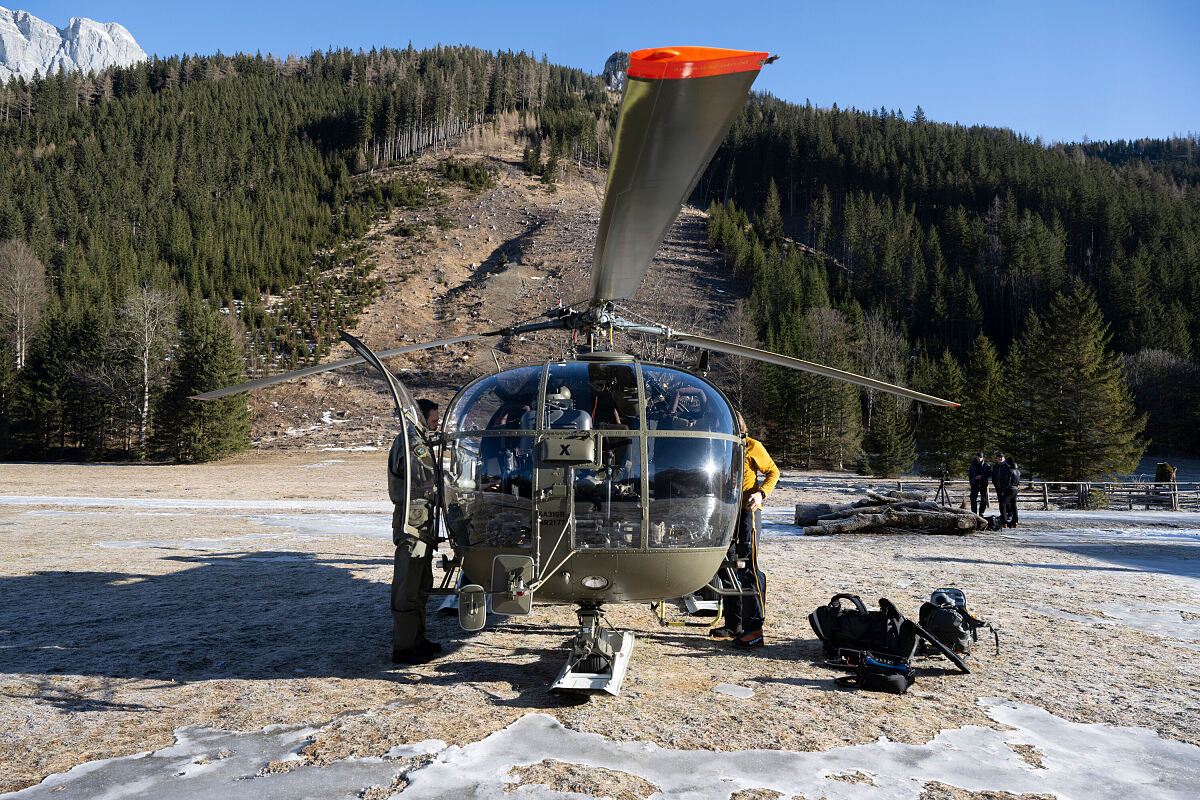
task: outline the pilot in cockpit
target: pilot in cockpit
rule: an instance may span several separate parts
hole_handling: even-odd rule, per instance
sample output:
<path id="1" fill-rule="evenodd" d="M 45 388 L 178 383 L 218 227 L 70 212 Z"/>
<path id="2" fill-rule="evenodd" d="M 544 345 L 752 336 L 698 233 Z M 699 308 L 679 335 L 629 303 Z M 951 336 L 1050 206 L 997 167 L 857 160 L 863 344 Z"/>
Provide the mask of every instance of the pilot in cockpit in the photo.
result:
<path id="1" fill-rule="evenodd" d="M 559 387 L 552 392 L 548 390 L 545 399 L 545 426 L 554 429 L 590 430 L 592 426 L 592 418 L 589 413 L 575 408 L 571 390 L 565 385 Z M 535 420 L 533 412 L 529 410 L 522 419 L 522 429 L 533 429 Z"/>

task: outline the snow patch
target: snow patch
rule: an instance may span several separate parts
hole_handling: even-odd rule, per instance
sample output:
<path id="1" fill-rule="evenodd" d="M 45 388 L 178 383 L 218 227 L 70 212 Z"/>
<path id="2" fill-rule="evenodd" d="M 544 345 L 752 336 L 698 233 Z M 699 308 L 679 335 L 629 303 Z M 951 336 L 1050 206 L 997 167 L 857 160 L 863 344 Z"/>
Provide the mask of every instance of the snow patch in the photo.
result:
<path id="1" fill-rule="evenodd" d="M 1176 603 L 1167 603 L 1152 606 L 1147 604 L 1101 604 L 1092 607 L 1105 616 L 1096 616 L 1067 612 L 1044 606 L 1017 606 L 1023 609 L 1083 624 L 1119 625 L 1164 638 L 1195 642 L 1200 642 L 1200 607 Z"/>
<path id="2" fill-rule="evenodd" d="M 1118 800 L 1133 797 L 1190 800 L 1200 780 L 1200 747 L 1159 737 L 1152 729 L 1068 722 L 1039 707 L 995 698 L 978 701 L 1003 729 L 969 726 L 943 731 L 926 744 L 901 744 L 882 737 L 876 742 L 815 752 L 757 750 L 728 752 L 667 750 L 649 742 L 619 742 L 567 729 L 551 716 L 530 713 L 474 744 L 448 747 L 435 740 L 393 747 L 383 758 L 349 758 L 320 767 L 300 764 L 285 772 L 259 772 L 273 761 L 293 760 L 315 732 L 310 728 L 272 726 L 249 734 L 195 727 L 177 729 L 175 744 L 163 750 L 85 764 L 6 797 L 21 798 L 128 798 L 140 796 L 179 800 L 220 797 L 232 800 L 280 800 L 297 797 L 350 798 L 373 785 L 389 786 L 402 769 L 408 768 L 404 800 L 470 797 L 504 797 L 514 768 L 549 760 L 627 772 L 658 786 L 662 800 L 727 800 L 736 792 L 760 788 L 790 796 L 825 797 L 831 800 L 918 800 L 928 783 L 935 781 L 973 792 L 1050 793 L 1060 797 Z M 1039 756 L 1042 767 L 1032 767 L 1012 746 L 1028 746 Z M 544 798 L 565 796 L 528 785 L 521 796 Z M 838 777 L 859 772 L 871 783 L 848 783 Z M 415 766 L 410 759 L 436 755 L 427 766 Z"/>
<path id="3" fill-rule="evenodd" d="M 714 692 L 723 694 L 743 699 L 748 699 L 753 697 L 755 693 L 751 688 L 732 684 L 720 683 L 713 687 Z"/>
<path id="4" fill-rule="evenodd" d="M 316 449 L 320 452 L 374 452 L 386 450 L 390 448 L 380 445 L 354 445 L 352 446 L 320 446 Z"/>
<path id="5" fill-rule="evenodd" d="M 209 509 L 232 510 L 348 512 L 391 512 L 394 505 L 389 501 L 346 501 L 319 499 L 298 501 L 284 500 L 197 499 L 185 498 L 159 498 L 52 496 L 26 496 L 0 495 L 0 506 L 47 506 L 156 509 Z"/>
<path id="6" fill-rule="evenodd" d="M 94 543 L 94 546 L 116 549 L 143 549 L 147 548 L 176 549 L 214 552 L 242 548 L 246 544 L 278 539 L 316 541 L 328 540 L 336 537 L 355 536 L 365 538 L 392 541 L 391 514 L 297 514 L 293 515 L 269 515 L 246 517 L 252 522 L 260 525 L 288 529 L 282 533 L 249 533 L 226 537 L 196 537 L 177 539 L 103 541 Z"/>

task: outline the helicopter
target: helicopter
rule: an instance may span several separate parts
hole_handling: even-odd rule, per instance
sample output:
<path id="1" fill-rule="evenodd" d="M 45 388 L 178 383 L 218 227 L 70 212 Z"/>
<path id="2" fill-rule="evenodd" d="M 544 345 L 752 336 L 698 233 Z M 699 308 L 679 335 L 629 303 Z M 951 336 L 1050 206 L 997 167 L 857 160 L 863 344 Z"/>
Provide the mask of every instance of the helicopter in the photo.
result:
<path id="1" fill-rule="evenodd" d="M 632 298 L 675 218 L 740 111 L 761 68 L 775 59 L 769 53 L 704 47 L 666 47 L 633 51 L 630 56 L 593 257 L 591 297 L 585 307 L 557 307 L 534 319 L 500 328 L 374 352 L 351 334 L 340 332 L 357 356 L 204 393 L 196 399 L 212 399 L 366 361 L 386 382 L 401 424 L 387 461 L 395 538 L 432 520 L 445 529 L 453 552 L 438 593 L 456 595 L 461 627 L 477 631 L 485 625 L 488 610 L 501 615 L 530 614 L 533 600 L 574 605 L 578 621 L 567 661 L 551 690 L 618 693 L 632 653 L 634 634 L 609 628 L 604 621 L 604 604 L 652 602 L 685 595 L 707 586 L 723 592 L 713 578 L 725 566 L 741 500 L 745 445 L 729 398 L 706 378 L 675 366 L 649 362 L 612 349 L 613 332 L 654 336 L 709 352 L 738 355 L 948 407 L 956 403 L 863 376 L 743 345 L 622 317 L 619 301 Z M 428 431 L 409 391 L 382 363 L 386 357 L 457 343 L 548 330 L 570 331 L 574 342 L 571 357 L 502 370 L 462 386 L 447 405 L 442 431 Z"/>

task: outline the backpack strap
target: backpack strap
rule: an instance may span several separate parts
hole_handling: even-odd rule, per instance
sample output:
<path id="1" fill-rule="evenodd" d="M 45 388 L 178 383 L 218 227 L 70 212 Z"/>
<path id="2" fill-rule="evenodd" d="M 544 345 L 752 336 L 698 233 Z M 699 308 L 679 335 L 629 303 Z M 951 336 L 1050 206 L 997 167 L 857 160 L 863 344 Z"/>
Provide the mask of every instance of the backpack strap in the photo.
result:
<path id="1" fill-rule="evenodd" d="M 903 616 L 894 603 L 886 598 L 880 598 L 879 603 L 879 608 L 886 616 L 894 620 L 899 621 L 905 620 Z"/>
<path id="2" fill-rule="evenodd" d="M 853 603 L 859 612 L 864 615 L 868 613 L 864 603 L 858 595 L 843 593 L 838 593 L 831 598 L 829 605 L 835 607 L 840 607 L 840 601 L 844 599 Z"/>
<path id="3" fill-rule="evenodd" d="M 917 623 L 905 618 L 903 624 L 911 627 L 912 632 L 926 643 L 934 650 L 947 658 L 964 674 L 970 674 L 970 670 L 963 659 Z"/>

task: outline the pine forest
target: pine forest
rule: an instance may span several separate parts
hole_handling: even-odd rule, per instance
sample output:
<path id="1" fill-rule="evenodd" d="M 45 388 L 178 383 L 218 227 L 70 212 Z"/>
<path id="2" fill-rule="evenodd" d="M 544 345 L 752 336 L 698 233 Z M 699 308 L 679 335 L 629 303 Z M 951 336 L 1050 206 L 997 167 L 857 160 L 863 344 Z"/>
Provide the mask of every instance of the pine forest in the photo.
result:
<path id="1" fill-rule="evenodd" d="M 764 364 L 725 370 L 781 463 L 891 475 L 909 470 L 962 475 L 973 452 L 1019 451 L 1024 470 L 1063 481 L 1130 472 L 1147 447 L 1200 454 L 1200 138 L 1048 144 L 1003 129 L 946 124 L 896 110 L 822 109 L 755 94 L 697 184 L 692 202 L 709 211 L 708 242 L 747 289 L 738 311 L 717 335 L 960 400 L 961 409 L 932 408 Z M 317 360 L 381 289 L 357 241 L 382 212 L 427 203 L 432 185 L 374 176 L 375 169 L 510 113 L 537 121 L 526 152 L 531 172 L 548 155 L 605 164 L 617 102 L 601 78 L 521 54 L 444 46 L 429 50 L 328 51 L 284 60 L 247 55 L 159 59 L 90 76 L 60 74 L 0 86 L 0 319 L 8 349 L 0 364 L 0 457 L 212 459 L 247 446 L 245 404 L 188 410 L 188 395 Z M 459 181 L 486 181 L 486 174 L 451 164 L 446 173 Z"/>
<path id="2" fill-rule="evenodd" d="M 427 50 L 339 51 L 283 60 L 254 56 L 169 58 L 92 76 L 55 74 L 35 81 L 11 80 L 0 91 L 0 305 L 12 358 L 0 359 L 0 452 L 9 456 L 87 458 L 154 455 L 202 460 L 245 446 L 244 422 L 236 413 L 218 438 L 231 444 L 215 452 L 188 443 L 202 427 L 211 431 L 224 417 L 209 410 L 200 416 L 155 413 L 181 398 L 180 385 L 201 391 L 241 381 L 241 369 L 215 384 L 182 372 L 204 360 L 186 357 L 190 346 L 212 353 L 236 348 L 252 371 L 280 371 L 316 360 L 381 288 L 355 243 L 371 221 L 396 205 L 422 206 L 434 188 L 415 181 L 373 179 L 369 172 L 506 113 L 535 114 L 546 146 L 602 162 L 595 121 L 616 114 L 600 79 L 526 55 L 458 47 Z M 218 312 L 227 324 L 209 324 Z"/>

